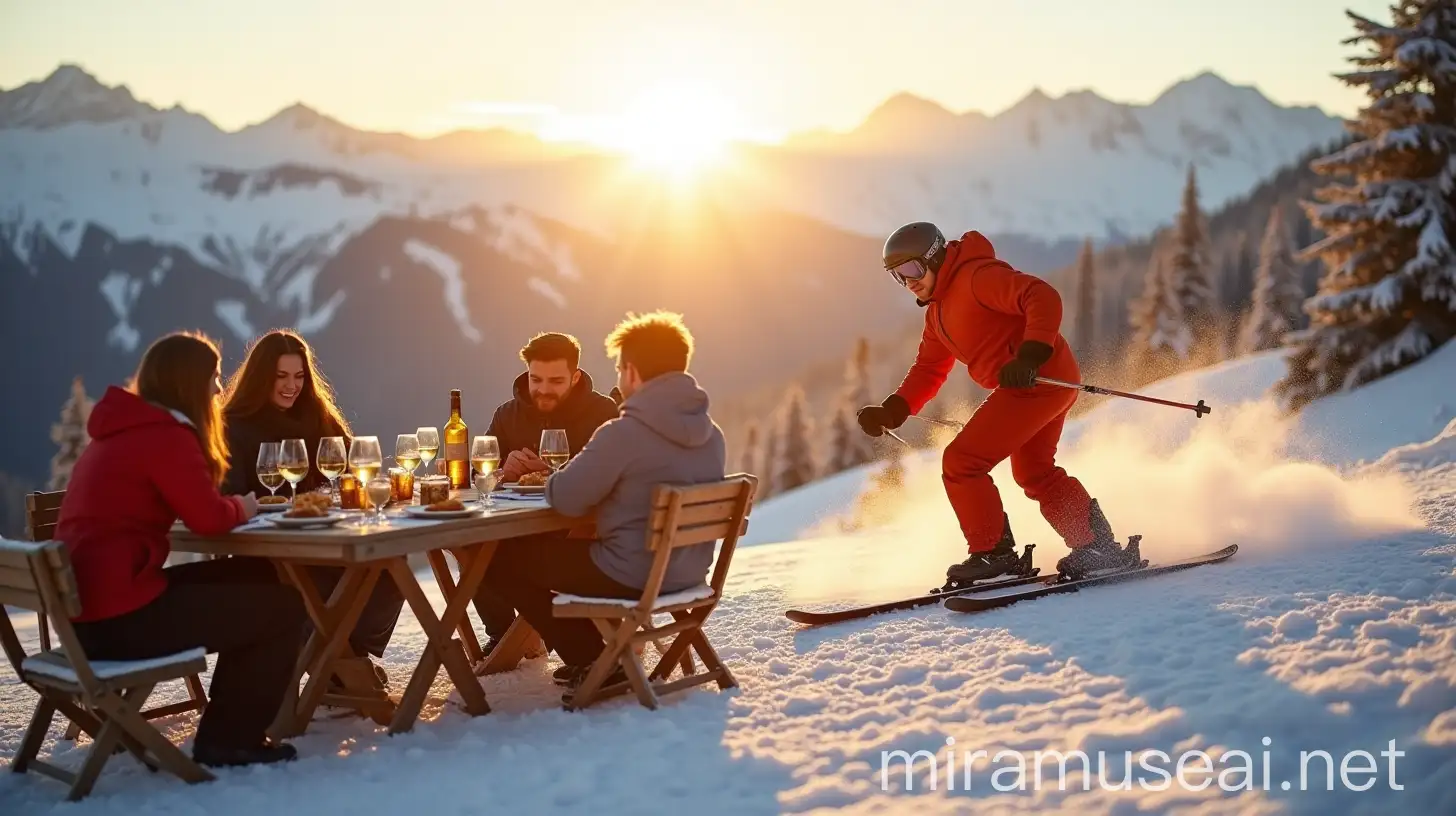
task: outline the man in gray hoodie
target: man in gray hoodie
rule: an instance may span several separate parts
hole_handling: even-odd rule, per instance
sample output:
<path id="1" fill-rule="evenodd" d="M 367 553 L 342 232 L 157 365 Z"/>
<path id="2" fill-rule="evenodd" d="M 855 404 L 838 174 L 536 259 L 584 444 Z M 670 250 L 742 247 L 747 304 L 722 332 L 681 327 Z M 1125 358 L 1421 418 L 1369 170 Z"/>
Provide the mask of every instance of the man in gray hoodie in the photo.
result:
<path id="1" fill-rule="evenodd" d="M 606 339 L 607 353 L 617 359 L 618 386 L 624 398 L 620 416 L 601 425 L 580 452 L 546 482 L 546 501 L 565 516 L 582 517 L 595 510 L 598 539 L 557 539 L 536 548 L 522 541 L 499 548 L 484 581 L 513 605 L 566 663 L 556 680 L 574 689 L 605 646 L 595 626 L 586 619 L 559 619 L 552 616 L 553 593 L 600 597 L 638 598 L 646 583 L 655 553 L 646 548 L 653 490 L 661 483 L 690 484 L 718 481 L 725 477 L 725 440 L 708 411 L 709 397 L 687 370 L 694 341 L 678 315 L 659 312 L 623 320 Z M 713 542 L 674 550 L 661 589 L 663 595 L 704 583 L 715 553 Z"/>

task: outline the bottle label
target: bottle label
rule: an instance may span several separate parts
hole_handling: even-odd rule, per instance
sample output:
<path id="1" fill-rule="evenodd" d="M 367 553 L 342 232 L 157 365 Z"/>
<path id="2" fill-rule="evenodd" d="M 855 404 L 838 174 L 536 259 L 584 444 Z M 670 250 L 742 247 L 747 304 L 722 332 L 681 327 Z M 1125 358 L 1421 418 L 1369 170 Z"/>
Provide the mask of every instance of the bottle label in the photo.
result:
<path id="1" fill-rule="evenodd" d="M 445 445 L 444 459 L 449 460 L 462 461 L 467 458 L 467 445 L 463 442 L 450 442 Z"/>

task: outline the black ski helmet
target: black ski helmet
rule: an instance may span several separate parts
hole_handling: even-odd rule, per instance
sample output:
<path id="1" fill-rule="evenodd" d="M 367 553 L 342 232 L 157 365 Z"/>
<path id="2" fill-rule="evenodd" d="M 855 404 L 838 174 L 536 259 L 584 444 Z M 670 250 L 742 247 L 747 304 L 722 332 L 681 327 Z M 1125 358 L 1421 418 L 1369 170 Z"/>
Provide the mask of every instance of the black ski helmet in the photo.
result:
<path id="1" fill-rule="evenodd" d="M 921 260 L 930 271 L 938 271 L 945 258 L 946 240 L 940 229 L 931 222 L 912 222 L 904 225 L 894 231 L 885 241 L 882 255 L 885 269 L 889 270 L 910 260 Z"/>

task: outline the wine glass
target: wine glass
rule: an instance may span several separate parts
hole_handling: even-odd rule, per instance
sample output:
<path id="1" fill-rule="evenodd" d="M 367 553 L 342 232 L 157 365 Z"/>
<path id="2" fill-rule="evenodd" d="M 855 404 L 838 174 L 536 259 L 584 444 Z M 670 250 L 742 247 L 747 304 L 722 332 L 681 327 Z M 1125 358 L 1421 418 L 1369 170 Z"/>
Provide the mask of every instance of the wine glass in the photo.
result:
<path id="1" fill-rule="evenodd" d="M 259 480 L 269 491 L 270 497 L 274 495 L 277 488 L 281 487 L 283 479 L 279 469 L 279 458 L 280 442 L 262 442 L 259 447 L 256 463 L 256 473 Z"/>
<path id="2" fill-rule="evenodd" d="M 431 473 L 431 462 L 438 456 L 440 441 L 437 427 L 418 427 L 415 433 L 418 443 L 419 456 L 426 469 L 425 474 Z"/>
<path id="3" fill-rule="evenodd" d="M 384 510 L 392 495 L 392 487 L 389 477 L 377 475 L 368 480 L 365 486 L 368 496 L 375 508 L 374 513 L 376 522 L 382 525 L 387 523 Z"/>
<path id="4" fill-rule="evenodd" d="M 420 464 L 422 457 L 417 434 L 401 434 L 397 436 L 394 458 L 397 465 L 401 468 L 409 472 L 412 476 Z"/>
<path id="5" fill-rule="evenodd" d="M 355 436 L 351 442 L 348 457 L 348 464 L 360 487 L 361 493 L 367 491 L 369 482 L 378 475 L 382 466 L 382 456 L 377 436 Z"/>
<path id="6" fill-rule="evenodd" d="M 336 481 L 345 469 L 347 464 L 344 437 L 340 436 L 323 437 L 320 441 L 316 456 L 316 464 L 320 472 L 328 479 L 330 496 L 332 500 L 337 500 L 337 486 Z"/>
<path id="7" fill-rule="evenodd" d="M 483 435 L 473 437 L 471 451 L 471 464 L 476 475 L 475 481 L 481 503 L 487 507 L 494 507 L 494 502 L 490 495 L 499 479 L 500 450 L 498 441 L 495 436 Z"/>
<path id="8" fill-rule="evenodd" d="M 309 471 L 309 461 L 304 440 L 299 438 L 282 440 L 278 456 L 278 466 L 280 474 L 291 484 L 292 498 L 296 500 L 297 486 L 307 475 Z"/>
<path id="9" fill-rule="evenodd" d="M 570 457 L 568 438 L 564 429 L 548 429 L 542 431 L 540 439 L 540 456 L 554 472 L 563 467 Z"/>

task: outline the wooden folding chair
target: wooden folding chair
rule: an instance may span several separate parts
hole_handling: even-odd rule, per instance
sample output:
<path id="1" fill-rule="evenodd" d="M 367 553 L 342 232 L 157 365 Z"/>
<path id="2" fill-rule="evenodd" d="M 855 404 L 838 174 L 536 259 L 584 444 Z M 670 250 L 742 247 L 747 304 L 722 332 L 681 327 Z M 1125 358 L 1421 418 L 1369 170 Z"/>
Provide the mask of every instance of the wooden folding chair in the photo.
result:
<path id="1" fill-rule="evenodd" d="M 587 618 L 597 626 L 607 645 L 569 701 L 569 709 L 582 709 L 603 698 L 632 689 L 643 706 L 656 710 L 659 696 L 714 680 L 722 690 L 738 684 L 712 647 L 701 627 L 719 602 L 738 538 L 744 533 L 759 479 L 751 474 L 735 474 L 721 481 L 691 486 L 662 485 L 655 489 L 646 545 L 656 555 L 641 599 L 591 598 L 561 594 L 553 599 L 553 616 L 565 618 Z M 711 543 L 722 541 L 710 582 L 666 595 L 659 595 L 671 552 L 683 547 Z M 634 645 L 673 637 L 650 674 L 645 671 Z M 619 665 L 627 680 L 607 686 L 602 685 Z M 701 660 L 705 671 L 697 672 L 687 650 L 691 649 Z M 657 627 L 653 615 L 671 615 L 673 622 Z M 684 677 L 667 683 L 666 679 L 680 664 Z"/>
<path id="2" fill-rule="evenodd" d="M 62 503 L 66 490 L 49 492 L 32 492 L 27 495 L 26 508 L 27 529 L 31 542 L 53 541 Z M 198 673 L 185 677 L 189 695 L 189 700 L 161 706 L 141 712 L 144 718 L 153 719 L 191 711 L 202 711 L 207 701 L 206 690 Z M 46 615 L 42 609 L 37 613 L 41 650 L 51 651 L 50 633 Z M 63 736 L 68 740 L 74 740 L 80 733 L 80 726 L 73 720 Z"/>
<path id="3" fill-rule="evenodd" d="M 157 684 L 206 670 L 205 650 L 199 648 L 157 659 L 130 661 L 89 661 L 80 646 L 69 618 L 80 613 L 80 601 L 65 546 L 57 542 L 20 542 L 0 539 L 0 643 L 19 678 L 41 696 L 12 765 L 13 772 L 33 770 L 71 785 L 68 797 L 72 802 L 88 795 L 106 762 L 119 747 L 129 751 L 154 772 L 164 769 L 191 783 L 212 780 L 213 775 L 193 761 L 140 714 L 140 708 Z M 57 711 L 94 737 L 79 772 L 72 772 L 37 758 Z M 3 604 L 34 611 L 42 617 L 49 614 L 62 648 L 26 655 Z"/>

